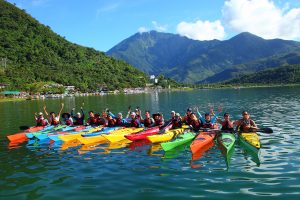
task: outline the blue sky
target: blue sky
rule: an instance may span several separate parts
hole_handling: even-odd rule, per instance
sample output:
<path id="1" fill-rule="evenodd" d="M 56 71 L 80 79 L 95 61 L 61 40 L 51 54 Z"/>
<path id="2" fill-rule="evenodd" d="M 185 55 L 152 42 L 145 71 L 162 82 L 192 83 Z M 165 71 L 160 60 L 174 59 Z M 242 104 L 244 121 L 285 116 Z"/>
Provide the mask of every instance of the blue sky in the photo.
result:
<path id="1" fill-rule="evenodd" d="M 178 34 L 197 40 L 207 40 L 216 39 L 225 40 L 241 32 L 248 31 L 267 39 L 278 38 L 293 40 L 300 40 L 300 0 L 225 0 L 169 0 L 70 0 L 8 0 L 8 2 L 15 3 L 18 7 L 23 9 L 43 24 L 50 26 L 52 30 L 72 42 L 85 46 L 92 47 L 98 50 L 106 51 L 123 40 L 137 32 L 142 32 L 153 30 Z"/>

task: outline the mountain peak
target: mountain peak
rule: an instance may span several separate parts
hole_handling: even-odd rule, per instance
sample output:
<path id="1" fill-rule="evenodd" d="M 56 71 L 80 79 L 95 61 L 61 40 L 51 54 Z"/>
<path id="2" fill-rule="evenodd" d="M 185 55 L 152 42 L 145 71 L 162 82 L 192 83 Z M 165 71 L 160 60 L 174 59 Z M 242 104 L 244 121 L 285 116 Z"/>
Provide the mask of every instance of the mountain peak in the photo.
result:
<path id="1" fill-rule="evenodd" d="M 230 40 L 250 40 L 248 39 L 255 40 L 264 40 L 264 39 L 260 37 L 249 32 L 243 32 L 231 38 Z"/>

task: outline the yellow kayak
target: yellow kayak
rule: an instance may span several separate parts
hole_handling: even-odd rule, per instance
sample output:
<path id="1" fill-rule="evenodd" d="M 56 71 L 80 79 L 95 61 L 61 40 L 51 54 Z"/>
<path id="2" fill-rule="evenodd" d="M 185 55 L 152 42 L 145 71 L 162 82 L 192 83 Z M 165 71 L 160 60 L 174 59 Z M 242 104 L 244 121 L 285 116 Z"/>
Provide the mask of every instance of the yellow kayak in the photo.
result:
<path id="1" fill-rule="evenodd" d="M 147 139 L 153 143 L 166 142 L 170 140 L 179 134 L 183 133 L 185 129 L 186 128 L 177 128 L 179 129 L 175 129 L 167 131 L 166 133 L 153 135 L 149 136 L 147 136 Z"/>
<path id="2" fill-rule="evenodd" d="M 122 132 L 113 132 L 110 134 L 104 135 L 102 136 L 106 138 L 105 139 L 112 143 L 121 141 L 125 140 L 127 141 L 131 141 L 127 139 L 123 136 L 130 134 L 138 132 L 144 129 L 145 128 L 125 128 L 127 129 Z"/>
<path id="3" fill-rule="evenodd" d="M 251 132 L 247 133 L 242 133 L 238 136 L 241 138 L 242 142 L 245 142 L 251 146 L 257 148 L 255 149 L 260 149 L 261 147 L 260 140 L 258 134 L 255 132 Z"/>
<path id="4" fill-rule="evenodd" d="M 113 131 L 108 134 L 102 134 L 97 136 L 87 137 L 78 137 L 77 139 L 80 143 L 85 144 L 102 143 L 108 141 L 109 141 L 107 136 L 112 135 L 120 135 L 124 138 L 121 140 L 125 140 L 124 135 L 132 133 L 136 131 L 139 131 L 143 129 L 144 128 L 123 128 L 125 129 L 120 129 Z"/>
<path id="5" fill-rule="evenodd" d="M 63 142 L 69 142 L 75 140 L 79 137 L 81 137 L 82 134 L 92 133 L 93 132 L 99 131 L 103 128 L 101 127 L 98 127 L 94 128 L 86 132 L 79 132 L 75 134 L 71 134 L 58 136 Z"/>

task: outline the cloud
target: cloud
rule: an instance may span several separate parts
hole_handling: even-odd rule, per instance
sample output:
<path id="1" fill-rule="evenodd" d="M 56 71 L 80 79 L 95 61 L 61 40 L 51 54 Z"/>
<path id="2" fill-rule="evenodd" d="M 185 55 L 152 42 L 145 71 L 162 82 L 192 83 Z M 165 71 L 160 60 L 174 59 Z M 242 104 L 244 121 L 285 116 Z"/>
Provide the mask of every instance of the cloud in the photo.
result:
<path id="1" fill-rule="evenodd" d="M 226 27 L 238 32 L 243 32 L 247 31 L 260 36 L 267 39 L 277 38 L 288 39 L 295 39 L 300 38 L 300 8 L 296 8 L 290 9 L 289 4 L 285 4 L 282 8 L 276 6 L 273 1 L 269 0 L 227 0 L 224 4 L 222 11 L 223 21 Z"/>
<path id="2" fill-rule="evenodd" d="M 167 30 L 167 25 L 161 25 L 156 22 L 157 21 L 152 21 L 152 25 L 153 25 L 155 30 L 161 32 L 166 32 Z"/>
<path id="3" fill-rule="evenodd" d="M 148 32 L 148 29 L 145 27 L 140 27 L 138 30 L 139 34 L 140 33 Z"/>
<path id="4" fill-rule="evenodd" d="M 203 21 L 199 20 L 195 22 L 184 22 L 186 21 L 180 22 L 177 26 L 177 31 L 180 35 L 185 36 L 192 39 L 199 40 L 207 40 L 218 39 L 222 39 L 225 37 L 225 33 L 224 28 L 219 20 L 213 22 L 207 21 Z"/>
<path id="5" fill-rule="evenodd" d="M 98 9 L 97 8 L 96 15 L 97 16 L 98 16 L 102 14 L 116 11 L 120 6 L 120 4 L 118 3 L 111 3 L 113 4 L 109 4 L 102 7 Z"/>

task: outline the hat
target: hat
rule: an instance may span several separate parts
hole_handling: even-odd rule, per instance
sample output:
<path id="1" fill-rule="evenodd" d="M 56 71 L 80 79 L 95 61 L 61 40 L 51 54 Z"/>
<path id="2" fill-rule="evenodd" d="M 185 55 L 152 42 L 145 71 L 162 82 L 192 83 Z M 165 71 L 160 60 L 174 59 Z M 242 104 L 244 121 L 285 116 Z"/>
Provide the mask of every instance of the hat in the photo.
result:
<path id="1" fill-rule="evenodd" d="M 43 113 L 41 112 L 39 112 L 38 115 L 43 115 Z"/>
<path id="2" fill-rule="evenodd" d="M 187 112 L 192 112 L 192 110 L 193 109 L 189 108 L 188 107 Z"/>
<path id="3" fill-rule="evenodd" d="M 122 113 L 120 112 L 119 111 L 118 115 L 122 116 Z"/>
<path id="4" fill-rule="evenodd" d="M 78 111 L 77 115 L 81 115 L 80 111 L 79 113 Z"/>
<path id="5" fill-rule="evenodd" d="M 181 113 L 176 113 L 176 117 L 177 115 L 179 118 L 180 114 Z"/>
<path id="6" fill-rule="evenodd" d="M 175 115 L 175 111 L 171 111 L 171 115 L 173 112 Z"/>

